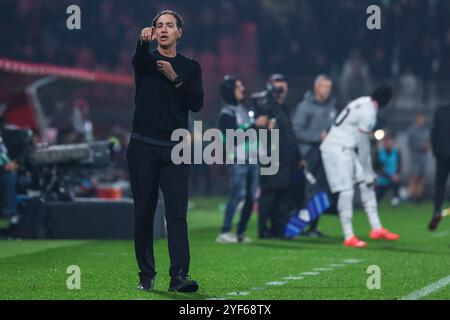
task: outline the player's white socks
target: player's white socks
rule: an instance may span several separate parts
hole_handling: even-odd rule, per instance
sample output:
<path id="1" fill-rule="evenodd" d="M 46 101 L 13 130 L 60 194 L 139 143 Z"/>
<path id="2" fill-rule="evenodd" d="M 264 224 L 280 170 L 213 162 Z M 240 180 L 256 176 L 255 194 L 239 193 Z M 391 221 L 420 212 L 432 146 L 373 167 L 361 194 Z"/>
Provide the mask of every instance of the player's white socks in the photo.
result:
<path id="1" fill-rule="evenodd" d="M 354 233 L 352 223 L 353 209 L 353 205 L 354 189 L 340 192 L 338 200 L 338 209 L 341 223 L 345 239 L 346 240 L 354 236 Z"/>
<path id="2" fill-rule="evenodd" d="M 370 224 L 373 231 L 378 230 L 382 227 L 379 216 L 378 212 L 376 196 L 373 186 L 370 187 L 363 183 L 359 185 L 361 195 L 361 199 Z"/>

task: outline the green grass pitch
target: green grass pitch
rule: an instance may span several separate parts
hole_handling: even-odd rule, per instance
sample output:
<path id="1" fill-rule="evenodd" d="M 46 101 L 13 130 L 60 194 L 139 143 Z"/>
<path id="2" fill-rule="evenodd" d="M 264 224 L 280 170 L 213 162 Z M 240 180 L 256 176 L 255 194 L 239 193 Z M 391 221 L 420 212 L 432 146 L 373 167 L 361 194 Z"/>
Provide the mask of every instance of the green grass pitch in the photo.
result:
<path id="1" fill-rule="evenodd" d="M 199 281 L 201 288 L 199 293 L 189 295 L 168 293 L 168 257 L 166 240 L 156 240 L 155 249 L 158 276 L 156 280 L 154 293 L 137 292 L 137 270 L 132 241 L 0 241 L 0 299 L 232 299 L 289 299 L 399 299 L 450 275 L 450 219 L 444 219 L 437 233 L 430 233 L 425 229 L 432 209 L 430 205 L 417 206 L 406 204 L 398 208 L 382 205 L 380 209 L 383 225 L 402 235 L 398 242 L 380 242 L 368 240 L 369 226 L 365 215 L 359 210 L 355 214 L 354 223 L 356 233 L 370 244 L 366 249 L 343 248 L 340 224 L 336 216 L 325 215 L 321 221 L 321 229 L 330 237 L 322 239 L 311 239 L 299 238 L 293 241 L 263 241 L 255 240 L 249 244 L 216 244 L 215 239 L 219 231 L 222 220 L 223 198 L 192 199 L 189 214 L 189 222 L 191 253 L 191 276 Z M 66 285 L 67 267 L 75 264 L 81 268 L 81 290 L 69 290 Z M 380 266 L 381 274 L 381 288 L 369 290 L 367 286 L 368 275 L 367 268 L 372 265 Z M 422 299 L 450 299 L 450 284 L 427 295 Z M 248 235 L 255 239 L 256 215 L 253 215 Z"/>

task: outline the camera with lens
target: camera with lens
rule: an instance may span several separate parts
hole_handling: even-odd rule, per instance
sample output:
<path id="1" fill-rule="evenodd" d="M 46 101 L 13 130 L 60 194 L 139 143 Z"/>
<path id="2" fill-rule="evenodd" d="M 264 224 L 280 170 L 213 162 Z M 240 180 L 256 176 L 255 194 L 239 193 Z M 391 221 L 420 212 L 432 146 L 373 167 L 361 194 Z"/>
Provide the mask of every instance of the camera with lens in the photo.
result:
<path id="1" fill-rule="evenodd" d="M 266 84 L 265 90 L 255 93 L 251 95 L 252 102 L 255 108 L 259 114 L 264 114 L 269 115 L 271 114 L 270 110 L 272 106 L 276 103 L 276 97 L 284 93 L 284 89 L 279 87 L 274 86 L 273 83 L 277 81 L 287 81 L 287 79 L 284 75 L 280 74 L 272 74 L 269 78 Z"/>

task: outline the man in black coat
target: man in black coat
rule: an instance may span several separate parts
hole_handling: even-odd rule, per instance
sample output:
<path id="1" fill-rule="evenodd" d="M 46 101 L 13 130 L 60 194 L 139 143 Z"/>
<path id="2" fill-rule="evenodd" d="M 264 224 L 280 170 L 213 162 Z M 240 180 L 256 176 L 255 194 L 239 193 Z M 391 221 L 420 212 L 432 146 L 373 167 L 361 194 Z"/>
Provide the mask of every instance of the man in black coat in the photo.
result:
<path id="1" fill-rule="evenodd" d="M 151 27 L 142 30 L 132 61 L 135 73 L 136 91 L 132 133 L 127 152 L 127 157 L 135 210 L 135 249 L 139 270 L 140 284 L 138 290 L 152 290 L 156 274 L 153 247 L 153 222 L 160 188 L 164 196 L 165 211 L 170 259 L 170 280 L 169 291 L 194 292 L 198 290 L 198 284 L 188 277 L 190 257 L 186 217 L 187 213 L 190 164 L 174 165 L 171 156 L 172 148 L 178 143 L 171 140 L 172 132 L 177 129 L 187 129 L 189 111 L 197 112 L 203 107 L 203 94 L 201 68 L 198 62 L 184 56 L 177 52 L 177 41 L 182 35 L 183 22 L 180 16 L 172 11 L 163 11 L 155 17 Z M 155 39 L 157 43 L 157 50 L 150 51 L 150 43 Z"/>
<path id="2" fill-rule="evenodd" d="M 442 210 L 445 194 L 447 181 L 450 171 L 450 105 L 439 107 L 439 109 L 435 112 L 431 135 L 433 153 L 436 159 L 435 195 L 434 196 L 434 210 L 432 219 L 428 226 L 430 231 L 436 230 L 442 218 Z"/>
<path id="3" fill-rule="evenodd" d="M 284 232 L 284 228 L 289 218 L 289 215 L 292 208 L 289 193 L 289 189 L 297 165 L 299 165 L 300 157 L 297 146 L 295 135 L 292 128 L 290 112 L 288 107 L 285 103 L 288 93 L 289 88 L 287 79 L 283 75 L 275 74 L 270 77 L 268 81 L 269 93 L 271 95 L 269 104 L 261 113 L 265 113 L 270 120 L 269 129 L 279 129 L 279 143 L 271 142 L 271 152 L 279 152 L 279 169 L 276 175 L 261 175 L 260 180 L 261 192 L 259 200 L 259 214 L 258 231 L 260 239 L 271 238 L 283 238 Z M 268 230 L 267 223 L 269 219 L 272 226 Z"/>

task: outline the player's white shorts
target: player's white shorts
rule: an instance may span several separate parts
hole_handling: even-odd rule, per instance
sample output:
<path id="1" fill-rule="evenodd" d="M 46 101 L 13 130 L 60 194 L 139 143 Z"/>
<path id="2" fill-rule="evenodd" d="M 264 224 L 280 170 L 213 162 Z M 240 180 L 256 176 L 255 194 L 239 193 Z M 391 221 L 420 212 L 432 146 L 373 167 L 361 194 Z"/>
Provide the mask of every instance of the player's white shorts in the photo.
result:
<path id="1" fill-rule="evenodd" d="M 332 193 L 336 193 L 348 190 L 352 190 L 357 183 L 361 183 L 365 180 L 363 168 L 360 163 L 357 155 L 355 151 L 351 149 L 347 149 L 340 147 L 336 147 L 321 147 L 321 155 L 327 179 Z"/>

